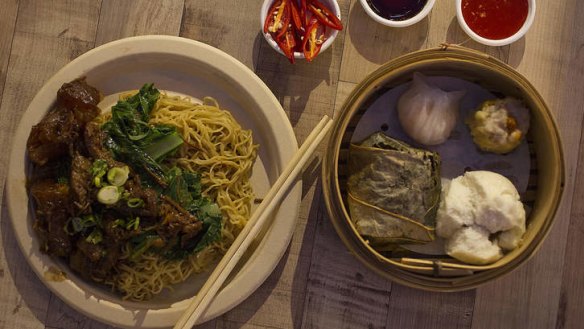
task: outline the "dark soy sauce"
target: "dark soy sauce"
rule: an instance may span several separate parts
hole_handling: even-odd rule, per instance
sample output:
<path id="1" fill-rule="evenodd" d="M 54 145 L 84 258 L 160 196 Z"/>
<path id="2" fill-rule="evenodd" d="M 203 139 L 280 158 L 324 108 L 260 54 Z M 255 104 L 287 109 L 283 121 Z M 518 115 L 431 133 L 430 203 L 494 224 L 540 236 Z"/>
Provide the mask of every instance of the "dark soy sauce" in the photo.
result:
<path id="1" fill-rule="evenodd" d="M 413 17 L 420 12 L 425 5 L 428 0 L 367 0 L 368 4 L 375 13 L 386 19 L 397 21 L 407 20 Z"/>

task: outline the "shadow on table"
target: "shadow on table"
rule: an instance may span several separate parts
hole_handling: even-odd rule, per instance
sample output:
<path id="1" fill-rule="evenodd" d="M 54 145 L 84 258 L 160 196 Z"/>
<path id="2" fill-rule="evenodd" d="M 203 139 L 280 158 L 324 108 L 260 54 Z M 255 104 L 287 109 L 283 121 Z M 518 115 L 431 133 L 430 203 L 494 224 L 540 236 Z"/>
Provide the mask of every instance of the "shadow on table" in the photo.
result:
<path id="1" fill-rule="evenodd" d="M 382 64 L 398 56 L 421 49 L 427 38 L 429 26 L 429 21 L 427 17 L 415 24 L 407 27 L 399 28 L 388 27 L 376 22 L 366 14 L 361 5 L 354 5 L 350 12 L 348 31 L 350 43 L 347 47 L 349 50 L 345 54 L 350 54 L 353 49 L 361 56 L 369 62 L 377 64 Z"/>
<path id="2" fill-rule="evenodd" d="M 0 273 L 0 280 L 4 282 L 1 286 L 5 289 L 12 289 L 12 284 L 5 281 L 13 281 L 17 291 L 16 293 L 18 297 L 11 312 L 12 316 L 18 316 L 17 314 L 23 307 L 22 303 L 26 303 L 26 308 L 37 318 L 39 322 L 44 323 L 46 318 L 51 294 L 49 290 L 45 287 L 32 270 L 26 260 L 26 256 L 21 251 L 15 238 L 15 234 L 12 226 L 10 222 L 10 216 L 6 206 L 4 206 L 1 213 L 0 227 L 2 236 L 2 244 L 3 256 L 6 262 L 8 273 L 2 270 Z M 4 193 L 3 206 L 8 204 L 6 197 L 7 194 L 5 189 Z M 3 294 L 8 294 L 12 295 L 14 294 L 4 290 Z"/>
<path id="3" fill-rule="evenodd" d="M 338 71 L 340 64 L 340 54 L 342 47 L 336 43 L 343 41 L 341 32 L 330 48 L 320 54 L 311 62 L 301 59 L 296 59 L 292 65 L 287 58 L 274 50 L 263 39 L 262 33 L 258 33 L 255 41 L 260 45 L 254 48 L 254 61 L 253 66 L 256 73 L 272 92 L 286 111 L 293 127 L 295 127 L 304 113 L 310 98 L 315 97 L 311 102 L 315 104 L 322 103 L 326 106 L 318 108 L 318 113 L 314 112 L 310 114 L 328 113 L 332 115 L 332 107 L 334 103 L 334 94 L 324 94 L 330 91 L 330 88 L 318 88 L 323 83 L 327 86 L 337 83 Z"/>
<path id="4" fill-rule="evenodd" d="M 322 197 L 322 184 L 320 178 L 322 167 L 321 158 L 315 158 L 305 169 L 302 177 L 303 185 L 303 190 L 302 197 L 304 199 L 310 190 L 314 188 L 313 200 L 309 206 L 308 218 L 304 230 L 302 240 L 298 242 L 301 246 L 297 256 L 298 258 L 291 284 L 292 285 L 291 304 L 293 328 L 302 328 L 304 317 L 306 310 L 306 304 L 309 298 L 308 291 L 309 276 L 312 254 L 315 242 L 315 238 L 319 217 L 319 212 L 323 210 Z"/>
<path id="5" fill-rule="evenodd" d="M 525 52 L 526 42 L 525 37 L 522 38 L 510 45 L 498 47 L 488 46 L 479 43 L 470 38 L 460 27 L 455 16 L 451 21 L 448 27 L 445 43 L 458 45 L 476 50 L 485 53 L 506 63 L 516 69 L 520 64 L 523 58 Z"/>

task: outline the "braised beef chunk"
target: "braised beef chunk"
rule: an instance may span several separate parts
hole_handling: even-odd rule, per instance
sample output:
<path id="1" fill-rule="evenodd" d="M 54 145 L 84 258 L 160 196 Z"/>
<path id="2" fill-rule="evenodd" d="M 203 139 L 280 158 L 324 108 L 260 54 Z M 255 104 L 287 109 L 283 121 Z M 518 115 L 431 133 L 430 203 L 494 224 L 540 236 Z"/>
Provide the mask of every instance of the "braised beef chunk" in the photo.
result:
<path id="1" fill-rule="evenodd" d="M 43 179 L 33 183 L 30 189 L 32 195 L 36 202 L 36 215 L 37 221 L 34 226 L 35 230 L 41 235 L 44 236 L 42 249 L 48 253 L 60 256 L 67 256 L 71 250 L 71 243 L 69 235 L 66 233 L 64 228 L 69 217 L 68 211 L 70 202 L 70 192 L 68 184 L 59 183 L 49 179 Z"/>
<path id="2" fill-rule="evenodd" d="M 27 141 L 27 148 L 29 157 L 33 163 L 40 166 L 44 165 L 49 161 L 56 159 L 68 153 L 69 147 L 79 136 L 78 128 L 73 114 L 70 110 L 63 107 L 57 107 L 48 113 L 39 124 L 32 127 L 31 132 Z"/>
<path id="3" fill-rule="evenodd" d="M 31 161 L 35 164 L 41 166 L 52 160 L 57 159 L 65 154 L 70 153 L 77 148 L 79 138 L 82 134 L 86 124 L 97 116 L 101 112 L 97 106 L 100 99 L 100 94 L 96 89 L 86 84 L 85 79 L 78 79 L 68 83 L 64 84 L 58 92 L 58 98 L 57 105 L 36 125 L 32 127 L 27 143 L 27 148 Z"/>
<path id="4" fill-rule="evenodd" d="M 201 221 L 198 221 L 194 222 L 190 222 L 182 227 L 182 236 L 180 237 L 180 241 L 181 247 L 185 248 L 189 243 L 189 242 L 197 237 L 201 231 L 203 226 Z"/>
<path id="5" fill-rule="evenodd" d="M 112 269 L 118 261 L 120 257 L 120 245 L 101 245 L 99 246 L 87 244 L 74 251 L 69 258 L 69 264 L 72 269 L 81 275 L 84 279 L 100 282 L 112 277 Z M 87 251 L 92 255 L 87 257 Z"/>
<path id="6" fill-rule="evenodd" d="M 107 135 L 102 130 L 99 123 L 94 121 L 87 124 L 85 128 L 83 138 L 84 136 L 85 145 L 90 156 L 96 159 L 100 159 L 105 160 L 109 167 L 120 167 L 124 166 L 124 164 L 114 159 L 113 155 L 104 145 L 104 141 Z"/>
<path id="7" fill-rule="evenodd" d="M 122 214 L 128 216 L 153 217 L 158 216 L 158 197 L 157 192 L 150 188 L 143 188 L 138 175 L 132 175 L 131 179 L 128 180 L 124 186 L 129 195 L 128 199 L 138 199 L 142 200 L 143 204 L 135 207 L 130 207 L 127 202 L 119 202 L 111 207 Z"/>
<path id="8" fill-rule="evenodd" d="M 71 252 L 72 248 L 71 239 L 63 230 L 66 221 L 61 218 L 60 219 L 51 221 L 49 224 L 49 233 L 47 241 L 47 253 L 61 257 L 67 257 Z"/>
<path id="9" fill-rule="evenodd" d="M 86 124 L 98 115 L 99 115 L 99 109 L 97 105 L 101 99 L 100 92 L 95 88 L 87 84 L 85 78 L 81 78 L 62 85 L 57 94 L 57 102 L 67 108 L 72 110 L 75 115 L 77 121 L 82 125 Z"/>
<path id="10" fill-rule="evenodd" d="M 88 241 L 82 238 L 78 240 L 76 245 L 79 250 L 92 262 L 97 262 L 101 260 L 105 255 L 105 250 L 102 244 L 94 243 Z"/>
<path id="11" fill-rule="evenodd" d="M 104 228 L 104 233 L 108 241 L 112 241 L 116 243 L 122 243 L 139 233 L 134 230 L 130 230 L 126 229 L 126 223 L 122 222 L 120 214 L 111 209 L 109 209 L 103 213 L 102 223 Z"/>
<path id="12" fill-rule="evenodd" d="M 73 156 L 71 167 L 70 183 L 74 213 L 77 215 L 91 213 L 91 199 L 90 194 L 92 190 L 92 177 L 91 173 L 92 161 L 89 159 L 80 155 Z"/>
<path id="13" fill-rule="evenodd" d="M 113 268 L 118 261 L 121 255 L 121 249 L 120 245 L 107 245 L 103 256 L 100 260 L 99 263 L 92 267 L 92 275 L 93 279 L 99 281 L 104 280 L 112 277 L 111 273 Z"/>
<path id="14" fill-rule="evenodd" d="M 43 166 L 36 166 L 34 170 L 29 177 L 29 181 L 33 182 L 45 179 L 50 179 L 54 180 L 55 178 L 62 179 L 64 183 L 70 175 L 70 160 L 68 157 L 64 157 L 56 161 L 52 161 Z"/>
<path id="15" fill-rule="evenodd" d="M 69 257 L 69 264 L 72 269 L 76 272 L 80 274 L 83 278 L 88 280 L 92 280 L 90 271 L 91 263 L 89 259 L 85 257 L 82 251 L 77 248 Z"/>
<path id="16" fill-rule="evenodd" d="M 36 215 L 44 219 L 50 220 L 51 218 L 60 217 L 68 217 L 69 200 L 70 192 L 69 185 L 57 182 L 51 179 L 43 179 L 32 183 L 30 190 L 31 194 L 36 202 Z"/>
<path id="17" fill-rule="evenodd" d="M 203 227 L 203 223 L 171 199 L 166 197 L 162 197 L 163 202 L 160 208 L 160 214 L 163 219 L 162 223 L 157 230 L 158 235 L 167 241 L 173 240 L 175 238 L 180 237 L 180 243 L 182 247 L 186 246 L 190 240 L 196 237 Z"/>

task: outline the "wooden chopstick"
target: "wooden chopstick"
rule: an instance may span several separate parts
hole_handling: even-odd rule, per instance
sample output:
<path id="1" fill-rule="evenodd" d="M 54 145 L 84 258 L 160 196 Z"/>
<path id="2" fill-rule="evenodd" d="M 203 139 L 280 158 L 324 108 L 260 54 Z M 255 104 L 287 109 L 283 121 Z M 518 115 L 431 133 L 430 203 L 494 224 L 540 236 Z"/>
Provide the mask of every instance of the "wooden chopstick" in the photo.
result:
<path id="1" fill-rule="evenodd" d="M 332 125 L 332 121 L 326 114 L 313 130 L 285 168 L 256 210 L 255 210 L 250 219 L 218 264 L 206 282 L 174 326 L 175 329 L 191 328 L 207 308 L 228 276 L 258 233 L 276 206 L 278 206 L 289 188 L 294 182 L 314 152 L 316 148 L 324 138 Z"/>

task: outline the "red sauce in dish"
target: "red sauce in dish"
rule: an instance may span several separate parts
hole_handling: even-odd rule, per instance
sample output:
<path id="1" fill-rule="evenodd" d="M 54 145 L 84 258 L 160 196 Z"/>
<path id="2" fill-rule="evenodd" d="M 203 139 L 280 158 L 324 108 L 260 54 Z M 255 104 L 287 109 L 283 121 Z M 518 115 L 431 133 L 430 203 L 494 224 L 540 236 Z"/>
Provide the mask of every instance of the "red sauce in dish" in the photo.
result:
<path id="1" fill-rule="evenodd" d="M 513 35 L 522 27 L 527 17 L 528 11 L 528 0 L 462 0 L 462 11 L 463 17 L 469 28 L 482 37 L 489 39 L 496 40 L 504 39 Z"/>

